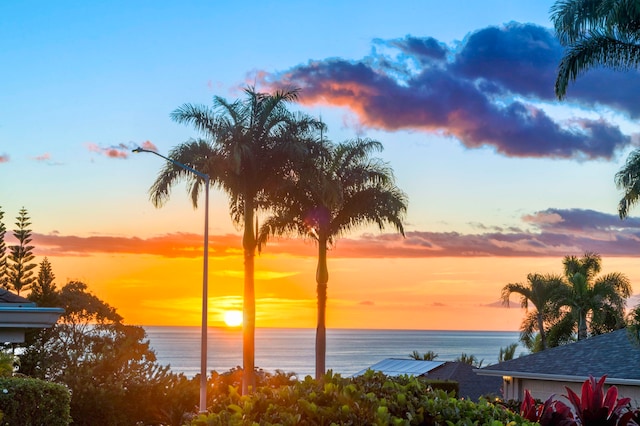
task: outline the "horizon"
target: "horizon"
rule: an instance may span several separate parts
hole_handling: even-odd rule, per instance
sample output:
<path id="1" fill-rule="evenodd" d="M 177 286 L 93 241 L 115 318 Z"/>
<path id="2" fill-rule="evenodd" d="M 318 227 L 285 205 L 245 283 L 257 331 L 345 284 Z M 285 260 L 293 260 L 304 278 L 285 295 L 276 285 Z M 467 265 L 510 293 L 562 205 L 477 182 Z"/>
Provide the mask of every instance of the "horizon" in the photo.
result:
<path id="1" fill-rule="evenodd" d="M 328 255 L 329 272 L 327 318 L 328 329 L 475 331 L 518 331 L 525 313 L 514 298 L 510 308 L 501 307 L 500 291 L 507 283 L 524 282 L 529 272 L 561 273 L 563 256 L 595 252 L 603 256 L 603 273 L 623 272 L 634 288 L 628 307 L 640 304 L 639 208 L 623 221 L 618 218 L 617 205 L 620 195 L 612 180 L 630 152 L 640 146 L 637 104 L 628 96 L 640 81 L 637 71 L 621 72 L 604 69 L 588 72 L 569 87 L 566 99 L 560 102 L 553 96 L 554 73 L 561 49 L 551 30 L 549 8 L 555 1 L 523 2 L 493 0 L 476 4 L 458 0 L 447 2 L 327 2 L 310 14 L 308 5 L 286 0 L 276 6 L 250 2 L 226 4 L 197 0 L 184 5 L 159 0 L 150 7 L 121 0 L 103 4 L 52 3 L 36 0 L 28 4 L 0 4 L 0 16 L 12 17 L 0 29 L 0 45 L 10 65 L 0 71 L 0 79 L 6 99 L 0 106 L 0 204 L 7 230 L 5 243 L 13 244 L 13 220 L 23 206 L 29 214 L 37 264 L 48 257 L 59 288 L 73 279 L 86 283 L 90 291 L 115 308 L 128 324 L 199 327 L 201 315 L 203 208 L 193 209 L 182 182 L 175 186 L 169 203 L 156 210 L 148 199 L 148 190 L 164 163 L 154 156 L 130 154 L 135 147 L 153 148 L 163 155 L 198 133 L 171 121 L 169 113 L 185 103 L 210 105 L 215 94 L 232 101 L 242 97 L 242 88 L 254 84 L 261 92 L 288 85 L 301 88 L 300 101 L 289 108 L 319 117 L 330 127 L 326 137 L 337 142 L 357 137 L 377 138 L 385 147 L 379 156 L 393 168 L 398 186 L 409 195 L 404 237 L 368 226 L 339 239 Z M 315 246 L 306 239 L 274 238 L 256 258 L 256 328 L 316 328 Z M 211 191 L 209 229 L 209 327 L 222 326 L 225 312 L 242 308 L 242 260 L 240 231 L 230 222 L 227 197 L 217 189 Z M 256 18 L 247 23 L 247 6 Z"/>

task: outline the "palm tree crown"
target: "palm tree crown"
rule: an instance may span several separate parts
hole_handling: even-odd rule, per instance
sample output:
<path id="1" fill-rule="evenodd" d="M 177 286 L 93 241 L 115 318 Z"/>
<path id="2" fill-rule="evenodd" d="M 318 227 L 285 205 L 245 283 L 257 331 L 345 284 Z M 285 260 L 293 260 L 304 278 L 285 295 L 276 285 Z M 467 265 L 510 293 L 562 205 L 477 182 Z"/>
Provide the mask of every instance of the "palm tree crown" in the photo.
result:
<path id="1" fill-rule="evenodd" d="M 358 139 L 335 145 L 322 139 L 318 142 L 309 140 L 312 154 L 301 164 L 297 174 L 291 174 L 288 185 L 283 186 L 274 210 L 274 215 L 268 218 L 260 229 L 259 240 L 266 243 L 270 235 L 296 234 L 311 238 L 318 243 L 318 264 L 316 274 L 318 301 L 318 322 L 316 340 L 316 377 L 321 377 L 325 371 L 326 326 L 325 321 L 327 281 L 328 283 L 327 251 L 337 238 L 362 225 L 375 224 L 382 230 L 389 224 L 404 236 L 403 218 L 407 208 L 407 196 L 396 186 L 392 170 L 389 165 L 376 158 L 371 158 L 371 153 L 382 150 L 381 142 L 368 139 Z"/>
<path id="2" fill-rule="evenodd" d="M 243 393 L 248 393 L 255 384 L 254 369 L 255 315 L 254 258 L 257 245 L 256 236 L 256 213 L 270 209 L 277 189 L 290 174 L 293 167 L 305 157 L 306 147 L 302 140 L 320 126 L 317 121 L 307 116 L 290 112 L 286 106 L 297 99 L 298 90 L 284 90 L 269 94 L 259 93 L 250 87 L 245 90 L 246 99 L 230 102 L 218 96 L 214 97 L 213 107 L 200 105 L 186 104 L 173 111 L 171 116 L 176 122 L 193 126 L 203 137 L 178 145 L 169 154 L 169 158 L 208 175 L 212 185 L 221 188 L 229 197 L 229 207 L 233 222 L 243 225 L 244 279 L 243 318 Z M 193 205 L 196 206 L 204 181 L 172 163 L 167 163 L 160 172 L 150 191 L 152 201 L 157 207 L 162 205 L 169 199 L 171 186 L 181 178 L 186 178 Z"/>
<path id="3" fill-rule="evenodd" d="M 590 69 L 602 66 L 618 69 L 636 68 L 640 62 L 640 6 L 637 1 L 629 0 L 558 0 L 551 9 L 551 18 L 559 40 L 567 48 L 559 65 L 555 88 L 556 95 L 561 99 L 565 96 L 569 81 L 574 80 L 581 74 Z"/>
<path id="4" fill-rule="evenodd" d="M 557 307 L 555 307 L 555 299 L 563 284 L 562 277 L 550 274 L 546 275 L 535 273 L 527 274 L 527 283 L 511 283 L 504 286 L 502 290 L 502 303 L 508 306 L 511 294 L 515 293 L 521 295 L 521 307 L 528 309 L 530 302 L 535 308 L 527 314 L 521 326 L 521 339 L 525 345 L 531 349 L 535 349 L 536 345 L 536 341 L 534 337 L 534 332 L 538 330 L 540 338 L 540 345 L 539 349 L 543 350 L 547 348 L 547 341 L 546 334 L 551 322 L 557 315 Z"/>

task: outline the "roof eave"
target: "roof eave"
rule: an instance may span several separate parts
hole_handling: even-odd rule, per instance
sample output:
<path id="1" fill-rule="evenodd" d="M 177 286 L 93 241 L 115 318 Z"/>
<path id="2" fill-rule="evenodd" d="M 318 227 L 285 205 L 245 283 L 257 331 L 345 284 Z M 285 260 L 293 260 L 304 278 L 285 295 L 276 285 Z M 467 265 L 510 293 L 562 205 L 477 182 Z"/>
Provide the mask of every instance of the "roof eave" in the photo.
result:
<path id="1" fill-rule="evenodd" d="M 562 375 L 547 374 L 502 370 L 495 370 L 475 369 L 474 372 L 479 375 L 492 376 L 507 376 L 516 378 L 542 380 L 554 381 L 573 382 L 581 383 L 588 379 L 588 376 Z M 640 386 L 640 380 L 636 379 L 627 379 L 623 378 L 607 377 L 606 383 L 612 385 L 621 385 Z"/>

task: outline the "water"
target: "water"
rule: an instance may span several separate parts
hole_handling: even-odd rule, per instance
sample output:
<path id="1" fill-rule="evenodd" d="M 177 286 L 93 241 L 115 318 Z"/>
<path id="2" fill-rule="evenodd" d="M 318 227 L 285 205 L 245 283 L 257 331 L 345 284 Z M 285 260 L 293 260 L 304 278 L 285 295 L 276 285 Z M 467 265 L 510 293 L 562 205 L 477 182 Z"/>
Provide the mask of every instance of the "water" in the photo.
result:
<path id="1" fill-rule="evenodd" d="M 349 376 L 386 358 L 407 358 L 415 350 L 422 354 L 430 350 L 438 354 L 437 361 L 452 361 L 463 353 L 474 356 L 479 360 L 483 360 L 483 366 L 497 363 L 500 349 L 518 341 L 519 332 L 472 331 L 365 330 L 358 329 L 328 329 L 327 334 L 326 368 L 345 376 Z M 256 332 L 255 347 L 255 365 L 263 370 L 273 372 L 277 370 L 296 373 L 300 377 L 315 374 L 315 329 L 258 328 Z M 171 366 L 171 371 L 192 377 L 200 371 L 200 346 L 201 332 L 199 327 L 174 327 L 144 326 L 151 346 L 155 350 L 159 364 Z M 238 329 L 208 328 L 208 351 L 207 370 L 222 372 L 242 365 L 242 332 Z M 516 352 L 516 356 L 527 352 L 521 345 Z"/>

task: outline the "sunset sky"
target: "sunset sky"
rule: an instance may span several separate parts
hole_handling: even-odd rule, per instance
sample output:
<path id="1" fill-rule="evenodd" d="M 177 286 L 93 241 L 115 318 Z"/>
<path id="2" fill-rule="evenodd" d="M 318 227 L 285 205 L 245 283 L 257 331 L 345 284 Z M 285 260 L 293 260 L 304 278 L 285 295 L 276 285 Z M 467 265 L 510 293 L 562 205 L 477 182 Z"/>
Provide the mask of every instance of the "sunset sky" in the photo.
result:
<path id="1" fill-rule="evenodd" d="M 623 272 L 631 279 L 635 295 L 629 305 L 640 302 L 640 208 L 623 222 L 616 215 L 620 195 L 612 179 L 638 141 L 640 79 L 637 72 L 592 71 L 570 87 L 565 101 L 557 101 L 552 90 L 561 49 L 551 29 L 549 10 L 554 1 L 483 0 L 413 1 L 159 1 L 114 0 L 107 2 L 26 0 L 0 3 L 0 206 L 9 232 L 21 207 L 29 210 L 37 263 L 48 256 L 59 287 L 71 279 L 85 282 L 92 292 L 116 308 L 127 323 L 145 325 L 199 325 L 201 304 L 203 209 L 193 210 L 182 182 L 174 188 L 169 204 L 157 210 L 149 201 L 148 190 L 164 163 L 155 155 L 130 153 L 141 144 L 166 155 L 171 148 L 198 135 L 192 129 L 171 121 L 169 113 L 184 103 L 210 104 L 214 94 L 234 101 L 248 84 L 263 92 L 282 85 L 301 88 L 301 100 L 290 109 L 320 116 L 329 126 L 328 138 L 338 142 L 363 135 L 383 142 L 381 157 L 393 167 L 399 185 L 410 197 L 405 236 L 364 228 L 338 241 L 329 254 L 328 327 L 363 328 L 517 330 L 524 313 L 515 303 L 508 309 L 500 305 L 500 289 L 507 283 L 524 282 L 528 272 L 561 273 L 562 257 L 592 251 L 603 255 L 603 272 Z M 315 327 L 315 245 L 304 239 L 275 239 L 256 260 L 257 327 Z M 241 308 L 243 270 L 240 231 L 231 223 L 226 196 L 215 189 L 210 201 L 210 326 L 221 326 L 225 310 Z M 6 243 L 16 243 L 8 231 Z"/>

